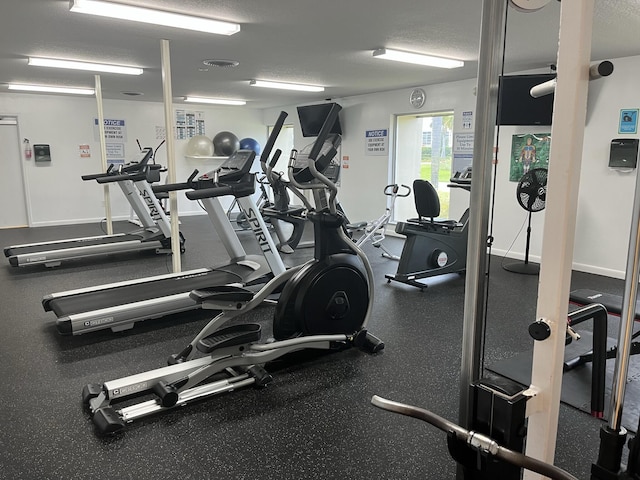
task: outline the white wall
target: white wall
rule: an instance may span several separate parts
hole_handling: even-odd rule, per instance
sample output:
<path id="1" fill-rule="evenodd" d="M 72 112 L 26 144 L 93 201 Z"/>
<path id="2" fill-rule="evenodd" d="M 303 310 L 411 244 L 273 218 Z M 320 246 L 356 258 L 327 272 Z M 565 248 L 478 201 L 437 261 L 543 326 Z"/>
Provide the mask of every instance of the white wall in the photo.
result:
<path id="1" fill-rule="evenodd" d="M 611 76 L 591 82 L 584 144 L 574 259 L 574 269 L 621 278 L 624 274 L 635 182 L 635 172 L 622 173 L 608 169 L 609 146 L 612 139 L 619 137 L 638 137 L 638 135 L 621 135 L 617 133 L 620 108 L 640 108 L 640 91 L 637 87 L 637 79 L 640 74 L 640 56 L 612 60 L 616 69 Z M 454 133 L 462 132 L 462 111 L 475 111 L 474 80 L 446 84 L 423 86 L 427 99 L 423 107 L 417 111 L 409 105 L 409 95 L 412 89 L 407 89 L 336 99 L 344 108 L 341 116 L 344 132 L 341 155 L 349 157 L 349 168 L 342 171 L 340 199 L 352 221 L 377 218 L 385 208 L 384 186 L 391 181 L 391 160 L 393 152 L 395 115 L 436 112 L 447 110 L 454 110 Z M 509 163 L 512 135 L 520 133 L 535 133 L 550 132 L 550 127 L 504 127 L 500 127 L 496 190 L 493 253 L 520 259 L 524 258 L 527 214 L 516 201 L 515 190 L 517 183 L 509 181 Z M 364 130 L 388 128 L 390 132 L 390 156 L 365 156 Z M 533 214 L 530 259 L 537 262 L 540 257 L 544 212 Z M 466 192 L 454 189 L 451 193 L 451 217 L 458 217 L 468 205 L 469 196 Z M 294 106 L 280 108 L 290 113 L 289 120 L 296 125 L 296 145 L 302 145 L 309 142 L 302 139 Z M 264 123 L 274 123 L 280 109 L 269 109 L 264 112 Z"/>
<path id="2" fill-rule="evenodd" d="M 615 70 L 612 76 L 591 82 L 582 168 L 574 263 L 575 269 L 621 278 L 624 273 L 636 172 L 624 174 L 607 168 L 610 140 L 622 136 L 616 132 L 621 108 L 640 108 L 640 94 L 635 81 L 640 75 L 640 57 L 613 59 Z M 51 143 L 53 160 L 50 165 L 36 165 L 32 160 L 25 163 L 33 225 L 57 224 L 100 220 L 104 215 L 101 186 L 80 180 L 80 174 L 100 171 L 99 144 L 94 140 L 92 122 L 96 115 L 95 99 L 53 96 L 0 94 L 0 114 L 18 114 L 21 135 L 36 143 Z M 454 132 L 463 132 L 461 112 L 475 110 L 474 79 L 446 84 L 423 86 L 428 97 L 422 109 L 416 110 L 409 105 L 409 88 L 386 92 L 336 99 L 343 107 L 342 120 L 344 132 L 341 156 L 349 156 L 349 168 L 342 171 L 340 199 L 352 221 L 377 218 L 387 205 L 382 190 L 390 182 L 391 158 L 394 151 L 394 128 L 396 115 L 454 110 Z M 494 228 L 494 253 L 523 259 L 525 246 L 526 213 L 515 200 L 516 183 L 508 181 L 511 135 L 518 133 L 549 131 L 549 127 L 502 127 L 500 131 Z M 301 136 L 295 105 L 261 111 L 243 107 L 199 107 L 191 109 L 205 111 L 207 134 L 211 137 L 220 130 L 230 130 L 240 137 L 252 136 L 263 144 L 266 140 L 266 125 L 274 123 L 281 108 L 289 113 L 288 123 L 295 125 L 295 144 L 299 148 L 311 142 Z M 161 104 L 135 101 L 105 101 L 105 118 L 124 118 L 127 122 L 127 152 L 134 152 L 136 137 L 144 144 L 156 145 L 155 127 L 164 124 Z M 365 154 L 364 131 L 388 127 L 390 134 L 389 156 L 369 156 Z M 176 147 L 177 179 L 186 178 L 195 167 L 203 171 L 211 167 L 183 158 L 187 141 L 178 141 Z M 533 215 L 531 260 L 539 260 L 544 215 L 542 211 Z M 451 217 L 458 217 L 468 205 L 469 196 L 465 191 L 451 190 Z M 114 216 L 128 217 L 129 210 L 118 191 L 113 189 Z M 198 207 L 180 196 L 180 213 L 198 213 Z M 78 144 L 91 144 L 92 158 L 79 158 Z M 166 157 L 162 148 L 158 158 L 162 164 Z"/>
<path id="3" fill-rule="evenodd" d="M 18 118 L 21 136 L 30 140 L 32 144 L 47 144 L 51 146 L 52 162 L 36 164 L 33 159 L 23 161 L 28 190 L 32 226 L 99 221 L 104 216 L 103 188 L 95 182 L 83 182 L 80 175 L 101 172 L 100 147 L 94 136 L 93 122 L 97 115 L 96 98 L 81 98 L 66 96 L 15 94 L 0 94 L 0 114 L 16 114 Z M 118 100 L 104 100 L 104 118 L 125 119 L 127 137 L 124 153 L 129 159 L 137 150 L 136 138 L 145 146 L 157 147 L 161 140 L 156 139 L 156 126 L 165 126 L 162 103 Z M 248 108 L 198 106 L 187 106 L 187 110 L 205 111 L 206 134 L 211 138 L 219 131 L 226 130 L 235 133 L 239 138 L 252 137 L 264 145 L 266 138 L 266 129 L 263 124 L 261 111 Z M 196 167 L 202 174 L 216 165 L 212 160 L 207 162 L 184 158 L 187 140 L 178 140 L 176 144 L 176 179 L 182 182 Z M 111 194 L 112 214 L 114 218 L 129 218 L 129 207 L 118 187 L 114 185 L 110 189 Z M 183 194 L 178 194 L 180 215 L 201 212 L 197 204 L 186 199 Z M 79 149 L 80 144 L 89 144 L 91 148 L 91 158 L 80 158 Z M 157 162 L 166 166 L 166 150 L 164 146 L 158 150 Z"/>

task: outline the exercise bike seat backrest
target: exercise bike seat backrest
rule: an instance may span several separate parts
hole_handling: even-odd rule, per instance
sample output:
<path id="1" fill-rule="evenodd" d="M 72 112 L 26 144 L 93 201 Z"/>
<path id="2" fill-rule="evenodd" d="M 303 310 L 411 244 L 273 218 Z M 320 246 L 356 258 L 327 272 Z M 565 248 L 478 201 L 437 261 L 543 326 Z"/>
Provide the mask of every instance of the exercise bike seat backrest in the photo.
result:
<path id="1" fill-rule="evenodd" d="M 418 218 L 408 220 L 411 222 L 415 222 L 423 224 L 428 223 L 435 225 L 452 226 L 458 223 L 454 220 L 435 220 L 440 214 L 440 202 L 437 192 L 433 186 L 428 180 L 416 179 L 413 183 L 414 200 Z"/>

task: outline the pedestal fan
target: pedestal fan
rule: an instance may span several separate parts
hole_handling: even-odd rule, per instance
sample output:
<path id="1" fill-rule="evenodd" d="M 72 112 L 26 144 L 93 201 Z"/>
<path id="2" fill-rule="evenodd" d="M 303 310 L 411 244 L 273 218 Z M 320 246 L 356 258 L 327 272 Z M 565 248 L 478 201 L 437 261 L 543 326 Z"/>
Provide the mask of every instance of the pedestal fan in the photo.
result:
<path id="1" fill-rule="evenodd" d="M 524 263 L 518 262 L 503 265 L 504 269 L 512 272 L 533 275 L 539 273 L 539 265 L 529 263 L 529 255 L 531 231 L 531 223 L 532 213 L 541 211 L 545 208 L 546 198 L 547 174 L 547 169 L 543 168 L 538 168 L 527 171 L 521 178 L 518 183 L 516 191 L 516 195 L 519 205 L 529 212 Z"/>

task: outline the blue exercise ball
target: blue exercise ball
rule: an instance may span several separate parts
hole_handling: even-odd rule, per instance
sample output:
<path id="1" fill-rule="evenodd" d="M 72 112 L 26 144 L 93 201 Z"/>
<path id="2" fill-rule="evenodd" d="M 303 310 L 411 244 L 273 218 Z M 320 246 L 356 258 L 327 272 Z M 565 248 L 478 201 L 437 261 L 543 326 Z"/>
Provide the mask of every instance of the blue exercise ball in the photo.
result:
<path id="1" fill-rule="evenodd" d="M 236 152 L 240 147 L 240 142 L 237 136 L 231 132 L 227 131 L 222 131 L 214 136 L 213 141 L 215 155 L 222 156 L 229 156 Z"/>
<path id="2" fill-rule="evenodd" d="M 253 150 L 257 156 L 258 155 L 259 155 L 261 151 L 261 147 L 259 142 L 252 138 L 248 137 L 240 140 L 240 149 L 245 150 Z"/>

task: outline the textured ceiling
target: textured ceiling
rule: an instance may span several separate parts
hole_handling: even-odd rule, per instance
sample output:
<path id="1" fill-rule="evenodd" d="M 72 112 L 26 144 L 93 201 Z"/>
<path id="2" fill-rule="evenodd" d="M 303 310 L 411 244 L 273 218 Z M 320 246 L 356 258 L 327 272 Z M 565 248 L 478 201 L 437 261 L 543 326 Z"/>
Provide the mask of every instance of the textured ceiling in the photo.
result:
<path id="1" fill-rule="evenodd" d="M 27 66 L 25 57 L 34 55 L 142 66 L 146 72 L 140 77 L 101 74 L 104 98 L 128 98 L 121 91 L 143 92 L 142 100 L 162 101 L 160 39 L 170 39 L 173 92 L 175 97 L 191 95 L 246 99 L 249 107 L 260 108 L 473 78 L 476 74 L 482 0 L 399 1 L 379 0 L 129 0 L 121 2 L 207 16 L 241 23 L 241 32 L 230 37 L 185 31 L 70 13 L 67 0 L 2 0 L 0 22 L 0 93 L 8 82 L 94 86 L 93 74 Z M 508 15 L 505 61 L 505 72 L 511 72 L 544 67 L 556 60 L 560 3 L 553 1 L 541 11 L 526 14 L 509 8 Z M 593 60 L 640 55 L 640 0 L 596 0 L 592 53 Z M 457 58 L 467 62 L 462 69 L 446 70 L 372 59 L 371 50 L 381 47 L 395 48 Z M 326 91 L 320 94 L 304 94 L 249 87 L 248 81 L 253 78 L 326 85 Z M 210 67 L 208 71 L 198 71 L 207 58 L 232 59 L 241 62 L 235 69 Z"/>

